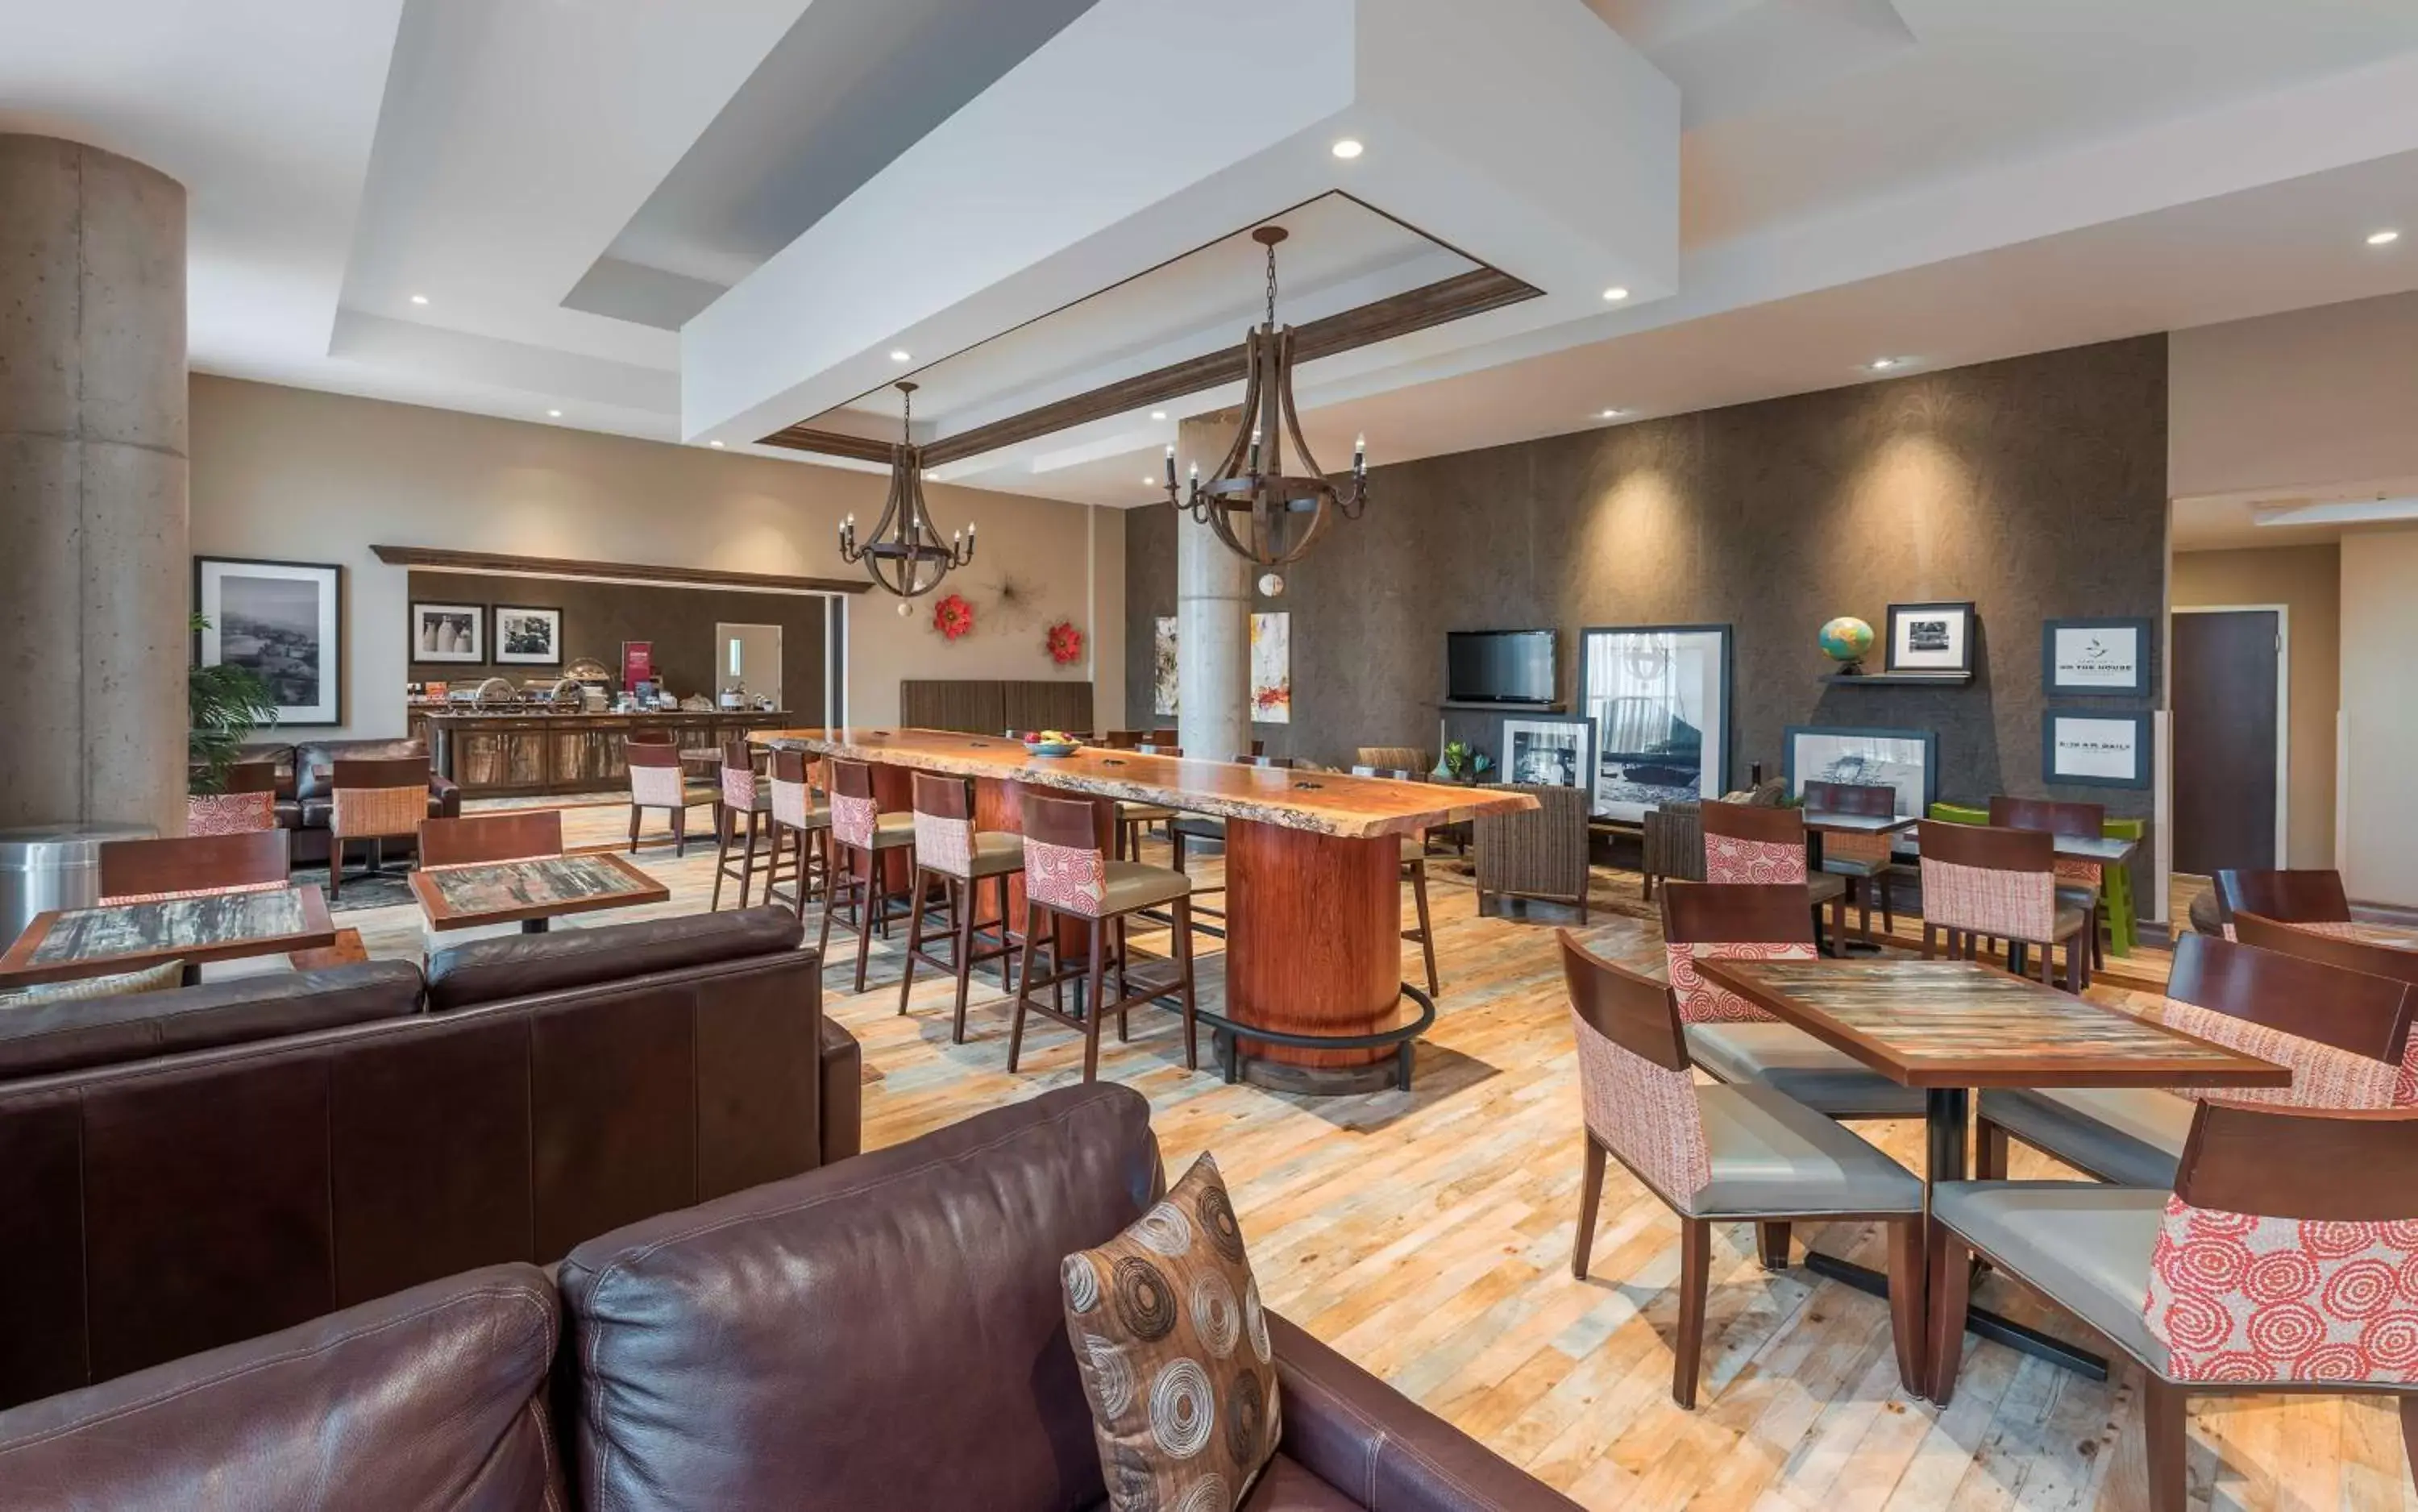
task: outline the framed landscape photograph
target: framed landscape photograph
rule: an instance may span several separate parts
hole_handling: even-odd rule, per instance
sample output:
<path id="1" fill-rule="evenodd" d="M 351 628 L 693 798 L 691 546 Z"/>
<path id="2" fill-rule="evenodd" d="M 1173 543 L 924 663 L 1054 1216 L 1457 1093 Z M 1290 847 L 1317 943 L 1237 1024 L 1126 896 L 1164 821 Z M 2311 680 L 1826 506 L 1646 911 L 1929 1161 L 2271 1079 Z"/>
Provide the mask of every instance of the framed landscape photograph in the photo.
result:
<path id="1" fill-rule="evenodd" d="M 485 662 L 485 606 L 477 604 L 439 603 L 414 601 L 409 607 L 411 625 L 411 661 L 418 663 L 439 663 L 478 664 Z"/>
<path id="2" fill-rule="evenodd" d="M 337 565 L 196 556 L 194 604 L 209 625 L 196 635 L 195 658 L 198 665 L 234 664 L 249 668 L 267 680 L 278 706 L 278 724 L 286 726 L 341 724 L 342 615 L 343 568 Z"/>
<path id="3" fill-rule="evenodd" d="M 2147 618 L 2048 619 L 2043 624 L 2043 690 L 2052 695 L 2147 696 L 2150 690 L 2151 623 Z"/>
<path id="4" fill-rule="evenodd" d="M 2097 710 L 2051 708 L 2043 713 L 2043 780 L 2049 783 L 2143 788 L 2152 786 L 2150 715 L 2145 711 L 2108 712 Z"/>
<path id="5" fill-rule="evenodd" d="M 1972 673 L 1974 603 L 1964 601 L 1922 603 L 1892 603 L 1887 607 L 1887 672 Z"/>
<path id="6" fill-rule="evenodd" d="M 1790 797 L 1800 797 L 1807 781 L 1892 787 L 1897 792 L 1896 812 L 1901 817 L 1923 817 L 1936 795 L 1936 736 L 1927 730 L 1791 725 L 1784 732 L 1784 776 Z"/>
<path id="7" fill-rule="evenodd" d="M 1584 628 L 1581 633 L 1580 713 L 1590 727 L 1590 813 L 1632 823 L 1659 805 L 1719 796 L 1728 786 L 1727 709 L 1731 687 L 1731 627 L 1727 625 L 1648 625 Z"/>
<path id="8" fill-rule="evenodd" d="M 563 661 L 561 608 L 497 605 L 493 608 L 496 644 L 494 661 L 498 664 L 560 665 Z"/>
<path id="9" fill-rule="evenodd" d="M 1583 787 L 1588 771 L 1590 722 L 1583 717 L 1531 717 L 1505 718 L 1501 730 L 1502 780 L 1510 783 L 1540 786 Z"/>

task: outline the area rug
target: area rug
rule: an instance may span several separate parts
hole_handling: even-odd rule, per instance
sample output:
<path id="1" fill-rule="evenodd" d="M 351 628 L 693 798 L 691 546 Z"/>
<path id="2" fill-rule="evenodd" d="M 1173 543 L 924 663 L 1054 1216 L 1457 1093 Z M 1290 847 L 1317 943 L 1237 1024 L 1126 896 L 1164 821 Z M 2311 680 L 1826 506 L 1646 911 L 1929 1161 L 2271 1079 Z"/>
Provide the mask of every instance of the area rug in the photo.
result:
<path id="1" fill-rule="evenodd" d="M 409 864 L 403 861 L 388 860 L 376 874 L 364 873 L 358 859 L 345 871 L 341 896 L 329 897 L 330 912 L 337 913 L 416 904 L 408 880 Z M 293 868 L 289 878 L 295 885 L 314 885 L 326 892 L 329 875 L 326 865 L 302 865 Z"/>

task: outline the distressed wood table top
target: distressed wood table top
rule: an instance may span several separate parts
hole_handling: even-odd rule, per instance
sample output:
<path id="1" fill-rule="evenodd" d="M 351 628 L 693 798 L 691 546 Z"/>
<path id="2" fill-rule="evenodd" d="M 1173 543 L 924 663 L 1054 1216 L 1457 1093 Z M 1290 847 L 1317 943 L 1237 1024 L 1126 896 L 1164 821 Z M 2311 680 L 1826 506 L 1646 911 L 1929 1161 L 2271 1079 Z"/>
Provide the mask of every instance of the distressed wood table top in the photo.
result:
<path id="1" fill-rule="evenodd" d="M 323 893 L 314 886 L 123 903 L 39 914 L 0 959 L 0 985 L 30 985 L 134 970 L 176 959 L 194 966 L 204 962 L 327 947 L 336 939 Z"/>
<path id="2" fill-rule="evenodd" d="M 1014 782 L 1349 838 L 1411 833 L 1482 813 L 1512 812 L 1539 806 L 1530 795 L 1458 787 L 1146 755 L 1131 750 L 1086 747 L 1065 757 L 1031 756 L 1018 741 L 945 730 L 845 728 L 757 731 L 748 738 L 759 743 L 938 772 Z"/>
<path id="3" fill-rule="evenodd" d="M 2291 1080 L 2288 1069 L 1976 962 L 1887 960 L 1752 961 L 1702 958 L 1699 971 L 1902 1084 L 1921 1088 L 2030 1087 L 2280 1087 Z"/>
<path id="4" fill-rule="evenodd" d="M 527 920 L 666 901 L 669 891 L 659 881 L 616 855 L 600 852 L 418 869 L 410 874 L 410 884 L 434 929 L 443 930 Z"/>

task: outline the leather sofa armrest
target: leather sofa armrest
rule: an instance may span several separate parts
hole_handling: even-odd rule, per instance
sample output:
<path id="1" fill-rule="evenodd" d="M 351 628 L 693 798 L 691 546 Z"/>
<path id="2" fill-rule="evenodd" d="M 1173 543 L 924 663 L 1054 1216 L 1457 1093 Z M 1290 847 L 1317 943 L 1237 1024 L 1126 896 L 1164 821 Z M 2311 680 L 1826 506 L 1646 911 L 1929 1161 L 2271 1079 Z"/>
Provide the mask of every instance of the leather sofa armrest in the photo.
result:
<path id="1" fill-rule="evenodd" d="M 432 772 L 429 781 L 431 796 L 439 802 L 442 817 L 459 817 L 461 813 L 461 794 L 458 786 L 451 779 Z"/>
<path id="2" fill-rule="evenodd" d="M 1297 1326 L 1272 1313 L 1265 1315 L 1280 1382 L 1281 1452 L 1371 1512 L 1524 1512 L 1529 1509 L 1574 1512 L 1573 1503 L 1394 1390 Z"/>
<path id="3" fill-rule="evenodd" d="M 820 1070 L 820 1160 L 825 1167 L 862 1153 L 862 1051 L 858 1041 L 845 1029 L 826 1017 L 821 1020 Z"/>

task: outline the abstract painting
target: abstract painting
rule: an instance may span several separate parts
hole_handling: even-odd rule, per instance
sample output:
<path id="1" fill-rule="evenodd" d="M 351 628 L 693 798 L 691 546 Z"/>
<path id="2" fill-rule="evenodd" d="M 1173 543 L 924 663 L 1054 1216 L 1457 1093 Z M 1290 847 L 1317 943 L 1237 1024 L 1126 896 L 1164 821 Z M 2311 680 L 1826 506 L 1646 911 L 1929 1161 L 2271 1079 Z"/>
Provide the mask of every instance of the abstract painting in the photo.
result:
<path id="1" fill-rule="evenodd" d="M 1172 716 L 1179 712 L 1179 689 L 1177 665 L 1178 620 L 1176 617 L 1163 616 L 1155 619 L 1154 650 L 1154 710 L 1156 715 Z"/>
<path id="2" fill-rule="evenodd" d="M 1282 611 L 1252 614 L 1250 625 L 1250 679 L 1251 720 L 1255 723 L 1276 724 L 1290 723 L 1292 692 L 1290 670 L 1290 614 Z"/>

